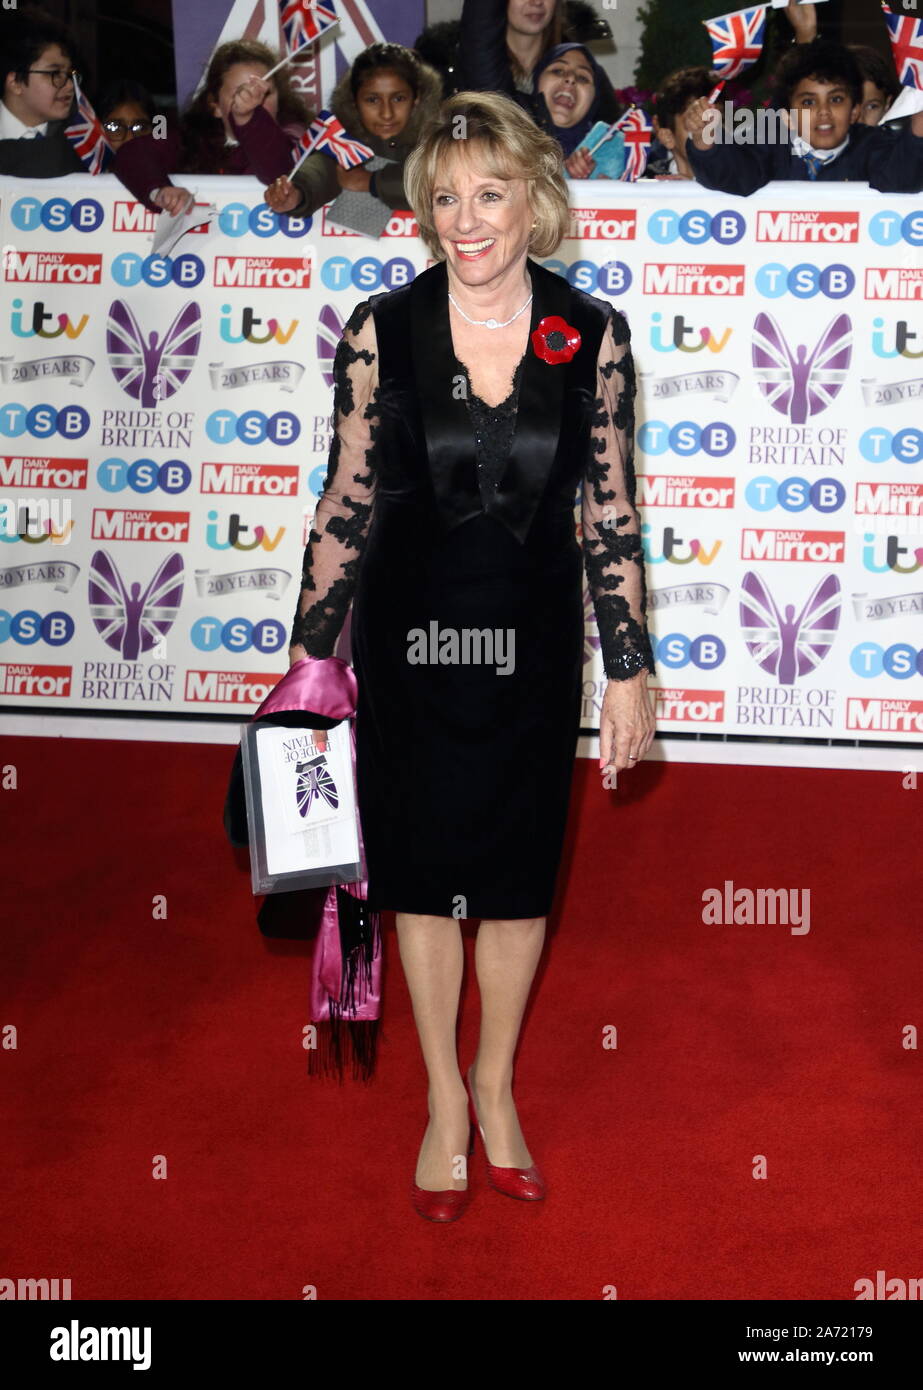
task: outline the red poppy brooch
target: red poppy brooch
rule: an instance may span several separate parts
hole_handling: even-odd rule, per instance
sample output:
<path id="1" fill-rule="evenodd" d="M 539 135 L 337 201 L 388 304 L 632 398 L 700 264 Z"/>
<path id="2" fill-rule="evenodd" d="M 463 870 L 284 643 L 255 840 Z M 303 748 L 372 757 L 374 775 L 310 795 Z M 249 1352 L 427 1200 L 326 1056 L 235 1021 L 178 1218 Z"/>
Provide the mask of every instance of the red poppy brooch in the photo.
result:
<path id="1" fill-rule="evenodd" d="M 579 331 L 570 325 L 561 317 L 552 315 L 543 318 L 531 335 L 533 350 L 544 361 L 550 365 L 570 362 L 581 346 L 581 337 Z"/>

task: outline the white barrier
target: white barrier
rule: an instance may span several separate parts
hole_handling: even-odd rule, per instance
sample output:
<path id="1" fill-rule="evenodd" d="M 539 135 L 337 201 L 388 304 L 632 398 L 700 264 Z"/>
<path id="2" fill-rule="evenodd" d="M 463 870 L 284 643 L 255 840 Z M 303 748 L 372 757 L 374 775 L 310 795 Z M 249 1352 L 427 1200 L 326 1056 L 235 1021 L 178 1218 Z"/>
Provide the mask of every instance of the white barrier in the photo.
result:
<path id="1" fill-rule="evenodd" d="M 324 475 L 330 439 L 330 367 L 340 327 L 359 298 L 408 281 L 429 263 L 410 214 L 395 214 L 384 238 L 373 243 L 316 219 L 297 223 L 271 215 L 255 180 L 224 178 L 178 179 L 221 209 L 212 231 L 188 235 L 169 261 L 148 257 L 153 220 L 113 178 L 74 176 L 50 182 L 1 179 L 0 462 L 0 705 L 10 709 L 246 716 L 281 675 L 299 583 L 301 555 Z M 916 742 L 923 730 L 923 419 L 922 206 L 917 197 L 876 194 L 863 185 L 774 184 L 748 200 L 716 194 L 689 183 L 573 184 L 573 234 L 548 264 L 627 313 L 639 376 L 636 465 L 648 563 L 649 617 L 656 644 L 658 723 L 661 731 Z M 585 727 L 595 728 L 604 680 L 588 603 Z"/>

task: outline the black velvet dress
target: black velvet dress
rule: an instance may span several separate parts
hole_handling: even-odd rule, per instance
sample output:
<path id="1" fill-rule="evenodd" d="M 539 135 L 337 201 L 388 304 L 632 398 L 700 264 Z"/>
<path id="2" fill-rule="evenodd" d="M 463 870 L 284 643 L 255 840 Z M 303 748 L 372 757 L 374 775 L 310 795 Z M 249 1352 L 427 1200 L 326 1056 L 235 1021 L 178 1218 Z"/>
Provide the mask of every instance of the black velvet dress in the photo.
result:
<path id="1" fill-rule="evenodd" d="M 626 320 L 606 303 L 572 288 L 560 277 L 529 260 L 534 295 L 529 340 L 506 400 L 495 409 L 476 398 L 452 346 L 445 265 L 436 265 L 406 286 L 359 303 L 348 323 L 335 360 L 336 435 L 304 562 L 301 599 L 291 638 L 315 657 L 331 656 L 352 599 L 352 659 L 359 690 L 356 720 L 357 783 L 371 908 L 453 917 L 522 918 L 546 916 L 552 904 L 563 842 L 580 719 L 584 637 L 582 584 L 584 563 L 596 613 L 606 674 L 620 680 L 654 668 L 645 620 L 646 590 L 632 460 L 634 374 Z M 535 351 L 531 334 L 551 315 L 580 332 L 580 344 L 570 361 L 549 364 Z M 573 524 L 578 490 L 582 508 L 583 555 Z"/>

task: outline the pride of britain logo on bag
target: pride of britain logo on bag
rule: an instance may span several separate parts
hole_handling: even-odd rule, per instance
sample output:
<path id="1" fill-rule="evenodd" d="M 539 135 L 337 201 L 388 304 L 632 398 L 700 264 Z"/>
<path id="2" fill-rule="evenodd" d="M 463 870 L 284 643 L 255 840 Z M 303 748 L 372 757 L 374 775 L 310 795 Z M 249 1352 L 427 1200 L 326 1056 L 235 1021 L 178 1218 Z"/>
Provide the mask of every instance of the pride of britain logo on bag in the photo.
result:
<path id="1" fill-rule="evenodd" d="M 327 768 L 327 760 L 323 754 L 296 765 L 295 793 L 298 812 L 301 817 L 307 818 L 316 799 L 320 808 L 325 804 L 335 811 L 339 805 L 339 796 L 334 779 Z"/>

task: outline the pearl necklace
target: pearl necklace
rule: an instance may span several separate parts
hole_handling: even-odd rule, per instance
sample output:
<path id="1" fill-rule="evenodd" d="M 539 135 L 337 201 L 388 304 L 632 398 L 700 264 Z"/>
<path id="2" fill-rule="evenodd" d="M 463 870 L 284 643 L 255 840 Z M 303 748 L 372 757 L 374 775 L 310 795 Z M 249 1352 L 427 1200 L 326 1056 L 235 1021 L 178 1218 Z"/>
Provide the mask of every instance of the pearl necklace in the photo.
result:
<path id="1" fill-rule="evenodd" d="M 477 326 L 485 326 L 489 329 L 496 329 L 506 327 L 518 318 L 531 303 L 534 296 L 534 291 L 518 311 L 509 319 L 502 323 L 498 322 L 495 318 L 479 321 L 471 318 L 463 311 L 449 291 L 448 298 L 459 313 L 468 323 Z"/>

